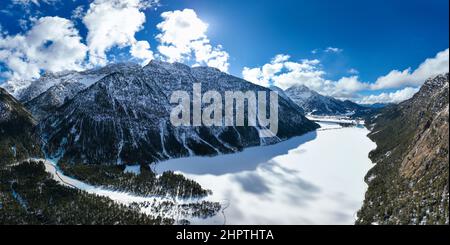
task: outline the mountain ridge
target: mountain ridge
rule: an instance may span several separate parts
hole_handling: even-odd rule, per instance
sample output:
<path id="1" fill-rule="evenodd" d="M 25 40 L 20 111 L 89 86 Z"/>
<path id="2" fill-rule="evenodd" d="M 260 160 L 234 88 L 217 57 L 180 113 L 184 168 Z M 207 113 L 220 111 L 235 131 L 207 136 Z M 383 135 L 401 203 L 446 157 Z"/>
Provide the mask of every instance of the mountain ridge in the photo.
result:
<path id="1" fill-rule="evenodd" d="M 418 92 L 411 99 L 396 105 L 389 106 L 366 119 L 367 124 L 373 131 L 367 136 L 377 143 L 378 148 L 370 153 L 370 157 L 376 165 L 367 175 L 366 180 L 369 186 L 363 206 L 358 214 L 357 224 L 449 224 L 449 218 L 448 206 L 449 200 L 449 186 L 448 182 L 449 172 L 448 156 L 449 152 L 448 136 L 449 110 L 449 73 L 428 79 Z"/>
<path id="2" fill-rule="evenodd" d="M 303 134 L 319 126 L 305 118 L 299 110 L 282 97 L 280 101 L 279 137 L 263 141 L 259 135 L 258 129 L 254 127 L 172 127 L 169 117 L 171 108 L 168 97 L 175 91 L 187 91 L 191 96 L 193 83 L 201 82 L 203 89 L 223 92 L 228 90 L 251 91 L 271 91 L 266 88 L 261 87 L 211 68 L 203 67 L 192 68 L 179 63 L 169 63 L 153 61 L 143 68 L 123 69 L 109 74 L 77 94 L 63 105 L 54 110 L 39 123 L 39 131 L 44 141 L 44 149 L 51 157 L 70 162 L 105 164 L 140 164 L 193 155 L 213 155 L 240 151 L 245 147 L 276 143 L 291 137 Z"/>
<path id="3" fill-rule="evenodd" d="M 348 100 L 342 101 L 329 96 L 324 96 L 313 90 L 304 85 L 298 85 L 291 87 L 284 91 L 287 96 L 304 110 L 306 114 L 309 114 L 317 116 L 332 115 L 342 115 L 349 116 L 369 110 L 365 107 Z"/>

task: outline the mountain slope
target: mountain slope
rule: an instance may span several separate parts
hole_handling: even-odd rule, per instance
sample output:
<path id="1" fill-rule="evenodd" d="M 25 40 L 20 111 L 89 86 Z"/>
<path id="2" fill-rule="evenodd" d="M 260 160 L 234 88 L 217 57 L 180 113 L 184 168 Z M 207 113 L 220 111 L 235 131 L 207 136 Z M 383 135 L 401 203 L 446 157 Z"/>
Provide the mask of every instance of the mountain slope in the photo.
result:
<path id="1" fill-rule="evenodd" d="M 373 128 L 369 137 L 377 143 L 378 148 L 370 154 L 371 160 L 377 164 L 368 174 L 366 178 L 369 187 L 364 205 L 358 215 L 358 224 L 449 224 L 449 186 L 448 182 L 449 172 L 449 126 L 449 95 L 448 91 L 449 81 L 448 73 L 428 80 L 413 98 L 398 105 L 390 106 L 384 109 L 378 114 L 370 118 L 368 122 Z"/>
<path id="2" fill-rule="evenodd" d="M 360 111 L 366 110 L 366 108 L 355 103 L 350 101 L 342 101 L 328 96 L 324 96 L 314 91 L 303 85 L 297 85 L 299 86 L 294 86 L 286 90 L 285 93 L 290 98 L 306 112 L 304 113 L 315 115 L 351 115 Z"/>
<path id="3" fill-rule="evenodd" d="M 18 161 L 35 156 L 40 156 L 40 150 L 38 137 L 34 133 L 36 122 L 20 103 L 3 89 L 0 87 L 0 166 L 9 163 Z"/>
<path id="4" fill-rule="evenodd" d="M 28 81 L 9 81 L 1 85 L 6 90 L 21 102 L 26 103 L 34 99 L 52 87 L 65 83 L 81 83 L 86 88 L 109 74 L 122 70 L 129 70 L 138 69 L 141 67 L 134 63 L 120 63 L 116 64 L 111 64 L 104 67 L 91 69 L 84 71 L 67 71 L 55 73 L 48 72 L 36 80 Z"/>
<path id="5" fill-rule="evenodd" d="M 29 110 L 35 119 L 39 121 L 43 119 L 52 113 L 66 102 L 71 99 L 77 94 L 86 88 L 85 84 L 77 82 L 70 82 L 64 81 L 53 86 L 49 88 L 49 89 L 30 101 L 25 103 L 25 107 Z"/>
<path id="6" fill-rule="evenodd" d="M 153 61 L 147 67 L 134 69 L 122 68 L 108 75 L 88 88 L 80 92 L 39 124 L 39 130 L 45 142 L 44 149 L 49 155 L 73 163 L 108 164 L 141 164 L 191 155 L 213 155 L 239 151 L 246 147 L 265 144 L 259 137 L 258 129 L 254 127 L 173 127 L 169 118 L 172 107 L 169 102 L 170 95 L 177 90 L 187 91 L 192 95 L 193 83 L 202 82 L 203 91 L 213 89 L 220 92 L 227 90 L 252 91 L 268 90 L 221 72 L 212 68 L 192 68 L 178 63 L 172 64 Z M 318 127 L 315 123 L 310 122 L 298 111 L 298 107 L 291 107 L 286 100 L 280 98 L 279 138 L 266 143 L 274 143 L 287 138 L 305 133 Z"/>
<path id="7" fill-rule="evenodd" d="M 80 92 L 106 76 L 112 73 L 122 70 L 135 70 L 140 68 L 139 65 L 132 63 L 118 63 L 99 68 L 91 69 L 79 72 L 75 71 L 71 71 L 56 73 L 49 73 L 45 74 L 39 79 L 32 81 L 24 81 L 25 84 L 31 84 L 28 86 L 17 86 L 17 81 L 10 81 L 2 85 L 5 89 L 11 93 L 21 102 L 25 105 L 28 110 L 32 113 L 33 117 L 39 121 L 46 117 L 55 110 Z"/>

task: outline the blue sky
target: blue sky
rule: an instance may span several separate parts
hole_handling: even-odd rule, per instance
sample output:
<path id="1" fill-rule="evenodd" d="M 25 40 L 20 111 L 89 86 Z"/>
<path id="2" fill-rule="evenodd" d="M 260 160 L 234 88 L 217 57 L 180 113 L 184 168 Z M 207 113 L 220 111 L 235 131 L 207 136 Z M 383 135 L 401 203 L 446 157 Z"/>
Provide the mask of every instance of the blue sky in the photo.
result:
<path id="1" fill-rule="evenodd" d="M 380 0 L 376 1 L 288 0 L 281 1 L 269 0 L 225 0 L 161 0 L 154 6 L 129 5 L 129 9 L 145 14 L 145 23 L 138 22 L 139 30 L 131 32 L 130 40 L 116 44 L 105 45 L 106 49 L 89 43 L 87 34 L 102 31 L 88 26 L 84 17 L 94 4 L 102 5 L 103 0 L 88 1 L 84 0 L 3 0 L 0 4 L 0 25 L 4 40 L 8 37 L 25 36 L 41 17 L 58 16 L 72 22 L 79 33 L 81 45 L 75 50 L 86 53 L 86 59 L 82 61 L 73 59 L 65 66 L 38 65 L 39 61 L 32 67 L 41 72 L 48 70 L 53 71 L 68 67 L 102 65 L 104 60 L 110 62 L 140 58 L 145 61 L 154 58 L 200 65 L 215 65 L 232 74 L 262 85 L 275 85 L 285 88 L 299 83 L 312 87 L 322 93 L 342 98 L 349 98 L 360 101 L 376 102 L 402 99 L 411 95 L 423 82 L 424 78 L 448 70 L 449 24 L 449 0 L 412 0 L 404 1 Z M 202 61 L 192 57 L 208 49 L 192 47 L 190 55 L 179 50 L 193 43 L 194 36 L 189 44 L 173 41 L 174 25 L 166 24 L 164 31 L 156 26 L 164 20 L 168 21 L 174 17 L 185 18 L 195 24 L 197 19 L 208 25 L 207 31 L 199 33 L 199 40 L 220 53 L 209 52 Z M 14 70 L 11 56 L 0 56 L 0 66 L 3 72 L 2 80 L 10 79 Z M 175 46 L 184 58 L 159 52 L 159 46 Z M 161 18 L 162 13 L 186 9 L 194 10 L 195 19 L 187 11 Z M 0 38 L 0 51 L 17 48 L 10 44 L 2 44 Z M 148 3 L 149 0 L 114 0 L 118 2 L 129 2 Z M 131 47 L 138 51 L 146 50 L 146 55 L 130 54 Z M 81 11 L 78 18 L 73 18 L 73 12 L 78 6 Z M 158 35 L 165 31 L 167 43 L 162 42 Z M 26 61 L 35 59 L 27 54 L 19 56 Z M 104 59 L 94 61 L 94 49 L 96 56 L 106 55 Z M 285 55 L 284 59 L 273 62 L 276 55 Z M 150 47 L 136 44 L 140 41 L 146 41 Z M 436 59 L 428 65 L 425 59 Z M 425 63 L 425 68 L 416 71 L 419 66 Z M 99 17 L 100 13 L 91 18 L 91 23 L 96 23 L 93 17 Z M 101 38 L 99 34 L 90 39 Z M 56 41 L 45 44 L 51 46 Z"/>

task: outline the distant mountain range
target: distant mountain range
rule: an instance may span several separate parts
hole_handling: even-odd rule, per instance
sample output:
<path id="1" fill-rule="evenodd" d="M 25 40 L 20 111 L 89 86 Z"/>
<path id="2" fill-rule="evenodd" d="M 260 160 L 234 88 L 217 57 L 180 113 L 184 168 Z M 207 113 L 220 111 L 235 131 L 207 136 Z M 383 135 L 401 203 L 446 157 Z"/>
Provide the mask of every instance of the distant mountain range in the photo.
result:
<path id="1" fill-rule="evenodd" d="M 56 74 L 47 74 L 26 88 L 13 91 L 17 97 L 39 121 L 36 130 L 42 140 L 42 148 L 48 157 L 57 158 L 67 162 L 94 164 L 140 164 L 193 155 L 214 155 L 240 151 L 246 147 L 275 143 L 316 129 L 318 125 L 305 118 L 300 108 L 289 100 L 283 97 L 279 98 L 279 130 L 276 138 L 264 139 L 259 136 L 259 127 L 175 127 L 171 125 L 169 116 L 172 108 L 169 99 L 173 91 L 189 91 L 192 97 L 192 88 L 194 83 L 201 83 L 205 91 L 213 90 L 223 93 L 227 91 L 270 91 L 269 89 L 258 86 L 213 68 L 203 67 L 191 68 L 182 64 L 153 61 L 143 68 L 135 64 L 118 64 L 82 72 L 68 72 Z"/>
<path id="2" fill-rule="evenodd" d="M 314 91 L 303 85 L 297 85 L 286 89 L 288 90 L 283 91 L 284 95 L 288 97 L 304 110 L 305 114 L 318 115 L 344 115 L 351 116 L 356 114 L 360 114 L 365 111 L 370 110 L 370 107 L 360 105 L 348 100 L 342 101 L 329 96 L 325 96 L 318 93 L 319 92 Z"/>
<path id="3" fill-rule="evenodd" d="M 393 103 L 376 103 L 372 104 L 359 104 L 364 107 L 376 109 L 380 109 L 388 106 L 393 105 Z"/>
<path id="4" fill-rule="evenodd" d="M 369 137 L 377 143 L 377 149 L 370 153 L 370 157 L 376 165 L 368 174 L 366 178 L 369 187 L 364 204 L 358 215 L 358 224 L 449 224 L 449 77 L 448 73 L 427 80 L 418 93 L 411 99 L 397 105 L 391 105 L 368 117 L 366 122 L 371 131 Z"/>
<path id="5" fill-rule="evenodd" d="M 441 75 L 428 80 L 413 98 L 397 105 L 376 105 L 364 106 L 348 101 L 343 101 L 322 95 L 304 86 L 296 86 L 284 91 L 278 88 L 264 88 L 209 67 L 192 68 L 182 64 L 153 61 L 144 67 L 133 64 L 117 64 L 81 72 L 68 72 L 45 75 L 27 87 L 14 87 L 9 84 L 4 85 L 15 97 L 0 87 L 0 170 L 9 164 L 35 157 L 44 157 L 61 160 L 65 163 L 113 165 L 143 165 L 168 159 L 196 155 L 207 156 L 237 152 L 249 147 L 276 143 L 318 128 L 317 124 L 308 120 L 303 114 L 320 115 L 356 115 L 364 117 L 371 132 L 368 136 L 377 143 L 378 148 L 369 154 L 375 166 L 365 178 L 369 186 L 363 206 L 358 215 L 357 224 L 448 224 L 449 204 L 448 124 L 449 120 L 449 74 Z M 191 97 L 194 83 L 201 83 L 204 90 L 213 90 L 223 93 L 227 91 L 277 91 L 279 95 L 279 129 L 277 137 L 267 139 L 259 137 L 259 127 L 174 127 L 169 119 L 171 109 L 170 96 L 176 90 L 188 91 Z"/>

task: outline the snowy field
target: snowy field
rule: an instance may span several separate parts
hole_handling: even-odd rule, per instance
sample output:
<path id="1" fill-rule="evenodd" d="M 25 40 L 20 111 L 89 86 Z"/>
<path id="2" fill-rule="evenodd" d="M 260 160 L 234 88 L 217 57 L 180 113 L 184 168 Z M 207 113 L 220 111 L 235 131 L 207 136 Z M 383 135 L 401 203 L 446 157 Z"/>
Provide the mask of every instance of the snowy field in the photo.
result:
<path id="1" fill-rule="evenodd" d="M 357 127 L 343 128 L 333 123 L 320 123 L 322 128 L 317 131 L 271 146 L 250 148 L 241 153 L 211 157 L 193 157 L 181 159 L 175 159 L 160 163 L 154 169 L 159 173 L 170 169 L 183 174 L 201 184 L 204 188 L 211 189 L 214 193 L 208 200 L 221 202 L 224 209 L 220 215 L 206 220 L 193 220 L 194 224 L 340 224 L 353 224 L 356 218 L 356 213 L 362 204 L 367 186 L 364 181 L 364 177 L 373 165 L 367 154 L 377 146 L 365 136 L 369 133 L 368 129 Z"/>
<path id="2" fill-rule="evenodd" d="M 321 123 L 336 123 L 349 124 L 360 125 L 364 125 L 365 122 L 362 120 L 358 120 L 352 119 L 348 117 L 342 116 L 319 116 L 307 115 L 306 117 L 310 120 Z"/>

